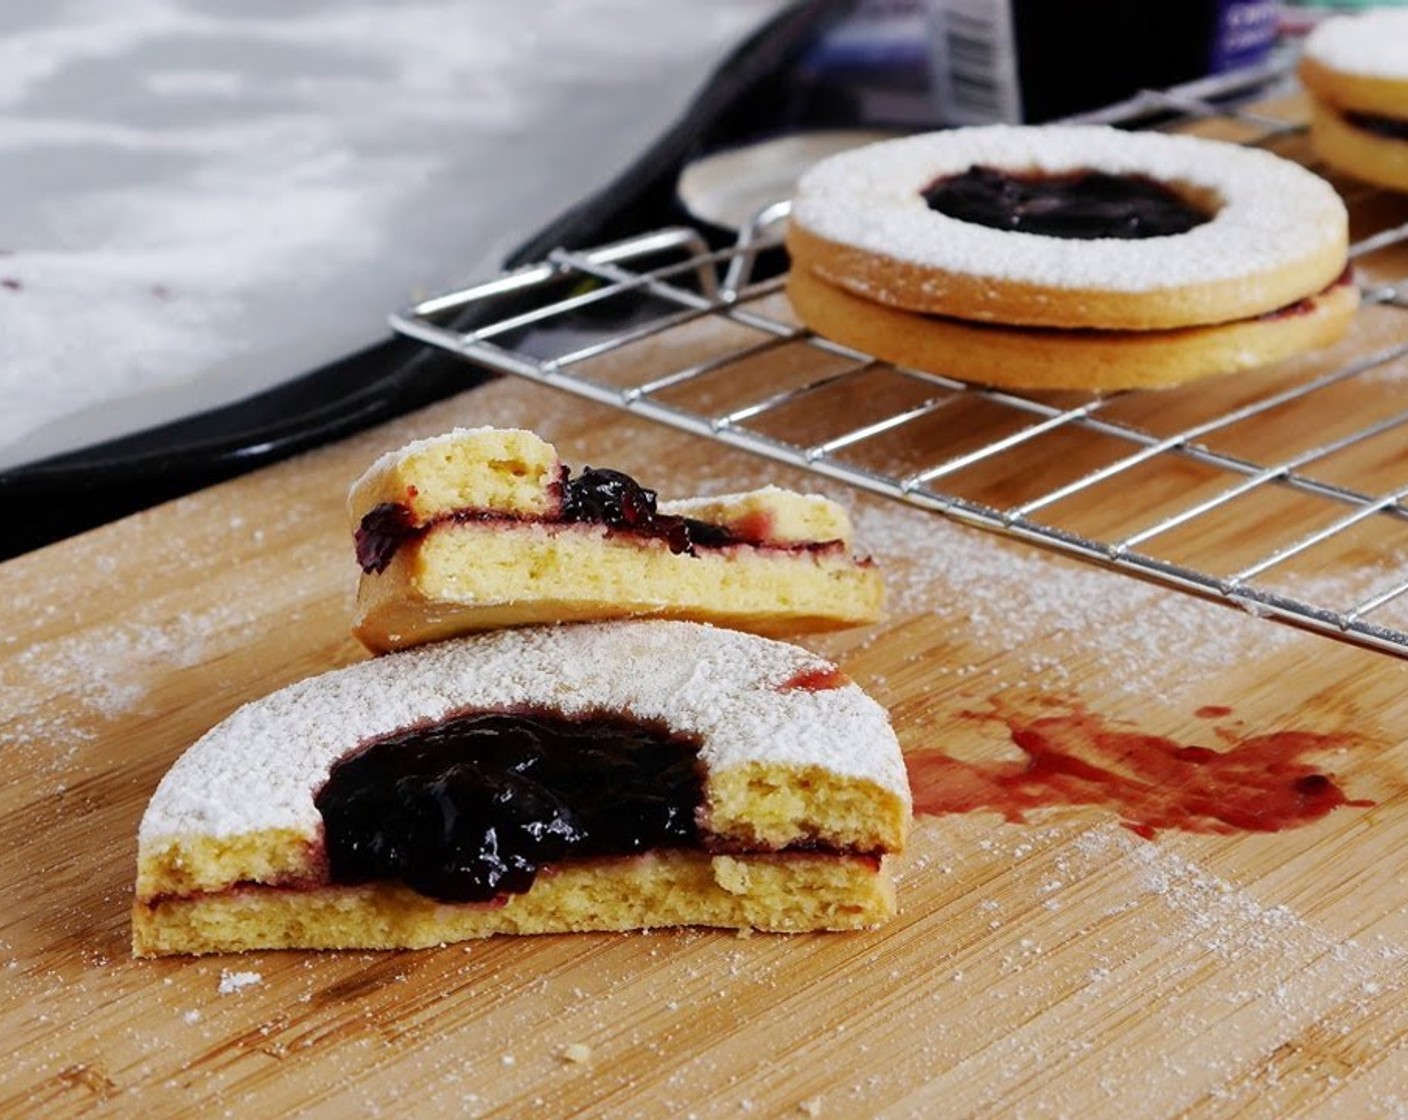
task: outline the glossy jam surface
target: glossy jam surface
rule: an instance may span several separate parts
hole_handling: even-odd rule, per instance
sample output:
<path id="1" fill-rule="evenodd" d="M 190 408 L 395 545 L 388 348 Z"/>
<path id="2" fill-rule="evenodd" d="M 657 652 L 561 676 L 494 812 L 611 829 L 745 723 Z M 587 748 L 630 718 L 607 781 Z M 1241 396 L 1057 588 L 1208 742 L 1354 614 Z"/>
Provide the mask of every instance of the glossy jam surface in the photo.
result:
<path id="1" fill-rule="evenodd" d="M 1212 216 L 1192 206 L 1171 189 L 1149 178 L 1085 171 L 1064 175 L 1015 175 L 989 167 L 973 166 L 961 174 L 940 179 L 921 193 L 929 207 L 952 218 L 1004 230 L 1071 239 L 1142 239 L 1184 233 L 1210 220 Z"/>
<path id="2" fill-rule="evenodd" d="M 850 683 L 850 678 L 837 666 L 827 666 L 799 671 L 777 688 L 780 692 L 795 691 L 820 692 L 844 687 Z"/>
<path id="3" fill-rule="evenodd" d="M 737 539 L 727 528 L 686 518 L 658 513 L 656 492 L 643 487 L 631 476 L 616 470 L 588 467 L 576 478 L 565 478 L 562 484 L 562 517 L 564 521 L 597 523 L 635 534 L 664 540 L 673 553 L 693 554 L 696 546 L 721 546 Z"/>
<path id="4" fill-rule="evenodd" d="M 1408 119 L 1389 117 L 1365 113 L 1347 112 L 1344 117 L 1353 127 L 1384 138 L 1408 141 Z"/>
<path id="5" fill-rule="evenodd" d="M 336 764 L 315 802 L 323 817 L 330 879 L 342 885 L 397 879 L 423 895 L 446 902 L 483 902 L 529 889 L 542 866 L 570 858 L 629 854 L 655 848 L 695 846 L 699 841 L 694 815 L 703 791 L 696 744 L 640 722 L 614 717 L 573 718 L 539 713 L 468 713 L 432 726 L 410 729 L 374 742 Z"/>
<path id="6" fill-rule="evenodd" d="M 354 535 L 357 562 L 364 572 L 381 572 L 388 566 L 402 543 L 417 533 L 412 511 L 406 506 L 395 503 L 380 503 L 364 515 Z"/>

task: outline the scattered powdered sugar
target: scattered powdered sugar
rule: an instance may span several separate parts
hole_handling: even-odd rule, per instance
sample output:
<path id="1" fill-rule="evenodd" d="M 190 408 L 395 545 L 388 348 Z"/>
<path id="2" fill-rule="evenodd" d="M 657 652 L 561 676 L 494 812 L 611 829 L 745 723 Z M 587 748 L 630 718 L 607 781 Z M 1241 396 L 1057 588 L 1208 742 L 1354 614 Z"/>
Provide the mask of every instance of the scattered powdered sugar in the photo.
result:
<path id="1" fill-rule="evenodd" d="M 404 463 L 411 458 L 433 451 L 450 449 L 465 441 L 481 435 L 495 435 L 501 432 L 515 436 L 523 435 L 536 440 L 538 436 L 522 429 L 500 429 L 489 426 L 457 427 L 445 432 L 419 438 L 383 452 L 350 484 L 349 491 L 354 493 L 374 478 Z"/>
<path id="2" fill-rule="evenodd" d="M 1408 11 L 1385 9 L 1325 20 L 1314 29 L 1305 41 L 1304 53 L 1328 68 L 1348 73 L 1408 81 Z"/>
<path id="3" fill-rule="evenodd" d="M 208 609 L 186 613 L 164 622 L 115 622 L 27 645 L 0 667 L 0 722 L 6 725 L 6 740 L 13 746 L 42 744 L 51 752 L 50 767 L 70 761 L 82 742 L 93 739 L 92 723 L 110 720 L 134 709 L 165 672 L 194 665 L 206 658 L 213 647 L 238 643 L 254 619 L 253 608 L 219 601 Z M 36 697 L 52 698 L 64 696 L 64 704 L 36 704 Z"/>
<path id="4" fill-rule="evenodd" d="M 222 970 L 218 986 L 218 994 L 223 995 L 239 992 L 249 987 L 261 984 L 263 979 L 262 974 L 256 971 L 238 971 Z"/>
<path id="5" fill-rule="evenodd" d="M 961 627 L 973 664 L 953 666 L 950 671 L 967 674 L 989 658 L 1004 654 L 1048 685 L 1062 686 L 1087 664 L 1106 689 L 1173 699 L 1197 689 L 1246 658 L 1252 647 L 1264 654 L 1315 640 L 1288 628 L 1254 622 L 1222 606 L 1154 586 L 1123 575 L 1037 551 L 955 523 L 931 512 L 899 504 L 868 501 L 855 511 L 858 546 L 874 553 L 887 575 L 888 613 L 896 618 L 934 613 Z"/>
<path id="6" fill-rule="evenodd" d="M 958 875 L 942 904 L 954 936 L 935 940 L 948 953 L 935 968 L 934 1000 L 962 1004 L 962 1020 L 943 1013 L 918 1018 L 891 1067 L 894 1078 L 917 1077 L 949 1113 L 966 1115 L 1071 1116 L 1104 1112 L 1157 1100 L 1157 1115 L 1181 1115 L 1217 1100 L 1230 1115 L 1235 1099 L 1255 1097 L 1269 1116 L 1295 1111 L 1277 1103 L 1324 1091 L 1326 1067 L 1365 1082 L 1370 1067 L 1337 1048 L 1335 1039 L 1357 1047 L 1402 994 L 1405 950 L 1392 932 L 1366 929 L 1349 936 L 1283 904 L 1264 878 L 1247 887 L 1202 865 L 1203 844 L 1150 843 L 1115 825 L 1005 828 L 986 833 L 965 820 L 956 834 L 969 840 L 945 855 L 946 865 L 923 871 Z M 1376 1027 L 1395 1049 L 1402 1017 L 1393 1013 L 1394 1027 Z M 954 1055 L 938 1066 L 921 1058 L 924 1051 Z M 973 942 L 966 930 L 988 929 Z"/>

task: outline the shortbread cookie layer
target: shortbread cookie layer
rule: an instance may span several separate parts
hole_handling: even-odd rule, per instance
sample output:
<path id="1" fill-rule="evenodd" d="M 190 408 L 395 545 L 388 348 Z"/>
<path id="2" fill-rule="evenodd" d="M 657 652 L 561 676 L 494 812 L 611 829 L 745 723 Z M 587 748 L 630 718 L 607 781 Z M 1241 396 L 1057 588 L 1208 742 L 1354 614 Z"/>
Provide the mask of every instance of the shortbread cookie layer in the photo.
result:
<path id="1" fill-rule="evenodd" d="M 825 159 L 800 179 L 786 239 L 795 266 L 867 300 L 903 310 L 1012 325 L 1129 330 L 1170 329 L 1250 318 L 1288 305 L 1329 286 L 1345 267 L 1348 215 L 1330 184 L 1295 164 L 1260 150 L 1190 137 L 1073 126 L 990 127 L 944 131 L 875 144 Z M 922 195 L 936 183 L 979 166 L 1031 179 L 1090 171 L 1162 183 L 1211 218 L 1186 232 L 1137 240 L 1082 240 L 996 229 L 934 211 Z"/>
<path id="2" fill-rule="evenodd" d="M 542 932 L 697 923 L 780 929 L 853 928 L 881 921 L 893 908 L 885 856 L 903 846 L 911 809 L 903 763 L 885 712 L 830 664 L 803 649 L 742 633 L 683 622 L 648 621 L 519 629 L 445 642 L 368 661 L 293 685 L 236 711 L 182 755 L 160 784 L 140 825 L 133 950 L 139 955 L 268 947 L 381 947 L 419 945 L 496 932 Z M 687 821 L 673 817 L 671 839 L 613 851 L 592 836 L 590 788 L 617 793 L 631 782 L 617 759 L 598 776 L 593 746 L 543 762 L 513 762 L 505 776 L 484 769 L 512 743 L 491 735 L 463 748 L 441 730 L 481 716 L 494 720 L 532 719 L 570 729 L 610 718 L 643 730 L 646 751 L 695 751 L 683 774 L 698 774 Z M 591 787 L 537 786 L 534 778 L 580 761 Z M 435 750 L 453 752 L 442 770 L 387 778 L 385 765 L 418 765 Z M 536 865 L 530 857 L 545 836 L 567 845 Z M 368 877 L 365 864 L 385 858 L 397 873 Z M 364 821 L 337 811 L 362 800 L 373 809 Z M 613 819 L 660 812 L 648 799 L 644 809 L 610 810 Z M 482 815 L 504 806 L 520 815 L 506 822 Z M 379 778 L 356 784 L 373 758 Z M 476 809 L 482 794 L 495 808 Z"/>
<path id="3" fill-rule="evenodd" d="M 541 878 L 527 894 L 512 896 L 502 903 L 446 905 L 395 883 L 285 891 L 275 888 L 236 889 L 215 894 L 165 898 L 134 908 L 134 945 L 139 956 L 212 953 L 264 949 L 416 949 L 493 935 L 620 931 L 689 925 L 785 932 L 856 930 L 876 926 L 894 915 L 894 886 L 872 858 L 810 854 L 735 856 L 663 849 L 645 855 L 565 867 Z"/>
<path id="4" fill-rule="evenodd" d="M 526 431 L 462 430 L 425 440 L 384 456 L 353 486 L 349 502 L 362 566 L 354 633 L 377 653 L 480 630 L 537 623 L 649 616 L 712 622 L 764 634 L 798 633 L 868 623 L 879 617 L 884 597 L 879 570 L 851 554 L 852 523 L 843 508 L 827 499 L 769 487 L 748 493 L 662 504 L 624 475 L 592 470 L 572 480 L 551 445 Z"/>
<path id="5" fill-rule="evenodd" d="M 978 383 L 1011 388 L 1104 390 L 1164 388 L 1209 376 L 1261 366 L 1333 342 L 1346 332 L 1358 305 L 1358 290 L 1351 282 L 1339 283 L 1278 313 L 1239 322 L 1163 331 L 1112 331 L 1011 328 L 901 311 L 860 298 L 796 269 L 788 280 L 788 295 L 799 317 L 826 337 L 891 362 Z"/>
<path id="6" fill-rule="evenodd" d="M 1408 118 L 1404 119 L 1404 138 L 1380 135 L 1357 126 L 1338 109 L 1319 102 L 1312 98 L 1310 136 L 1312 145 L 1319 156 L 1332 166 L 1367 182 L 1397 190 L 1408 190 Z"/>

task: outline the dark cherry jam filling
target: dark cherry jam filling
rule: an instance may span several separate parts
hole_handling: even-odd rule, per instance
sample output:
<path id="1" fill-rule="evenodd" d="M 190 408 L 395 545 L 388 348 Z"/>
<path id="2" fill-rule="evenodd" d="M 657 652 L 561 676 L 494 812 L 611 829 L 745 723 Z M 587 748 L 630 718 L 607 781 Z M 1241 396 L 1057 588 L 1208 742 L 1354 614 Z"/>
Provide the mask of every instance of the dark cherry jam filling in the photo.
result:
<path id="1" fill-rule="evenodd" d="M 562 484 L 562 520 L 570 522 L 594 522 L 638 535 L 663 539 L 673 553 L 694 555 L 696 546 L 715 547 L 741 540 L 725 527 L 657 512 L 657 492 L 643 487 L 630 476 L 622 472 L 610 469 L 587 467 L 577 479 L 564 476 Z"/>
<path id="2" fill-rule="evenodd" d="M 347 885 L 397 879 L 421 894 L 444 902 L 483 902 L 529 889 L 543 866 L 569 858 L 631 854 L 649 849 L 699 845 L 694 813 L 703 793 L 696 743 L 629 719 L 605 716 L 576 719 L 545 713 L 473 713 L 381 738 L 336 764 L 314 802 L 323 816 L 330 879 Z"/>
<path id="3" fill-rule="evenodd" d="M 1170 188 L 1147 177 L 1084 171 L 1061 175 L 1017 175 L 977 164 L 961 174 L 942 178 L 920 193 L 930 208 L 953 218 L 999 229 L 1072 239 L 1140 239 L 1182 234 L 1210 220 L 1211 215 L 1191 205 Z"/>
<path id="4" fill-rule="evenodd" d="M 1408 141 L 1408 119 L 1388 117 L 1374 114 L 1350 111 L 1344 114 L 1345 120 L 1354 127 L 1385 138 Z"/>
<path id="5" fill-rule="evenodd" d="M 598 523 L 633 535 L 663 540 L 673 553 L 695 555 L 696 547 L 719 547 L 739 543 L 760 543 L 755 539 L 724 526 L 658 512 L 656 492 L 641 486 L 634 478 L 620 471 L 589 467 L 574 479 L 564 467 L 560 487 L 563 502 L 559 521 L 571 523 Z M 399 503 L 381 503 L 365 514 L 354 534 L 357 561 L 365 573 L 378 573 L 385 570 L 402 544 L 423 534 L 430 526 L 416 524 L 411 509 Z M 447 516 L 451 520 L 494 520 L 497 515 L 476 510 L 464 510 Z"/>
<path id="6" fill-rule="evenodd" d="M 403 542 L 415 536 L 419 532 L 411 508 L 398 503 L 379 503 L 364 516 L 354 534 L 356 557 L 362 571 L 370 573 L 384 571 Z"/>

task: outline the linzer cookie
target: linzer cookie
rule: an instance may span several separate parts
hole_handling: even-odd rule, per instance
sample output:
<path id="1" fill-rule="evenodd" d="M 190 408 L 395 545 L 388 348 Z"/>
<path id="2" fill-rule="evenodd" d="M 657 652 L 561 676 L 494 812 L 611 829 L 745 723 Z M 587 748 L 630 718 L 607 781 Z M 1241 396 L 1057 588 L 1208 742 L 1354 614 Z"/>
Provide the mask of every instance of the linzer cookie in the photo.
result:
<path id="1" fill-rule="evenodd" d="M 185 752 L 157 788 L 140 825 L 133 937 L 137 956 L 279 948 L 417 948 L 489 934 L 626 929 L 688 924 L 785 931 L 862 928 L 883 922 L 895 908 L 887 858 L 904 844 L 912 810 L 904 766 L 885 712 L 831 664 L 800 648 L 742 633 L 684 622 L 642 621 L 509 630 L 445 642 L 364 662 L 295 684 L 239 709 Z"/>
<path id="2" fill-rule="evenodd" d="M 800 317 L 818 333 L 891 361 L 979 382 L 1017 387 L 1106 389 L 1164 386 L 1262 364 L 1332 341 L 1345 331 L 1359 299 L 1346 267 L 1347 215 L 1330 184 L 1295 164 L 1262 151 L 1189 137 L 1075 126 L 993 127 L 950 130 L 877 144 L 831 157 L 810 170 L 799 183 L 787 236 L 793 267 L 788 293 Z"/>
<path id="3" fill-rule="evenodd" d="M 1366 181 L 1399 190 L 1408 190 L 1408 11 L 1388 9 L 1325 20 L 1307 38 L 1299 68 L 1300 77 L 1311 93 L 1311 142 L 1318 154 L 1328 163 Z"/>
<path id="4" fill-rule="evenodd" d="M 871 622 L 879 617 L 884 592 L 878 569 L 851 554 L 852 523 L 843 508 L 827 499 L 770 487 L 742 494 L 664 503 L 632 478 L 611 469 L 587 469 L 573 477 L 552 446 L 528 431 L 488 429 L 460 430 L 410 444 L 379 459 L 352 487 L 349 504 L 361 569 L 354 632 L 376 653 L 502 626 L 647 616 L 705 621 L 765 634 L 822 630 Z"/>

